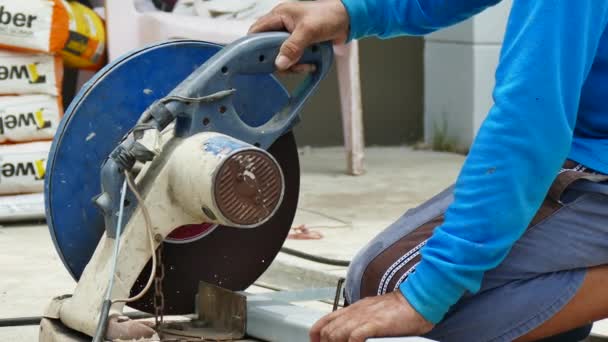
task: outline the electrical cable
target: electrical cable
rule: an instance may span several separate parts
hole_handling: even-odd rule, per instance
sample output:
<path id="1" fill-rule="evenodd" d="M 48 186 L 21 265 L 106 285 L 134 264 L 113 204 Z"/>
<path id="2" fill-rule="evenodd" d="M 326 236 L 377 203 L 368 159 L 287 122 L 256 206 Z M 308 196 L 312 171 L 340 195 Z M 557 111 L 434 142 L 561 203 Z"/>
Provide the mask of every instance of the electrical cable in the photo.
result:
<path id="1" fill-rule="evenodd" d="M 176 101 L 186 103 L 209 103 L 217 101 L 222 99 L 235 93 L 237 89 L 229 89 L 223 90 L 209 95 L 198 97 L 188 97 L 177 95 L 170 95 L 165 97 L 160 100 L 161 103 L 166 104 L 170 102 Z"/>
<path id="2" fill-rule="evenodd" d="M 128 171 L 124 171 L 125 180 L 123 184 L 121 195 L 116 232 L 113 260 L 113 264 L 109 286 L 104 300 L 102 304 L 99 321 L 93 341 L 96 342 L 101 342 L 105 337 L 111 305 L 118 303 L 126 303 L 138 300 L 145 295 L 152 285 L 155 274 L 157 260 L 155 252 L 156 248 L 152 230 L 151 218 L 149 212 Z M 111 300 L 111 294 L 114 284 L 115 273 L 118 257 L 122 224 L 127 187 L 132 191 L 138 202 L 143 214 L 147 233 L 149 239 L 152 257 L 152 269 L 146 285 L 137 295 L 128 298 Z"/>
<path id="3" fill-rule="evenodd" d="M 32 316 L 30 317 L 18 317 L 4 318 L 0 318 L 0 328 L 7 327 L 28 326 L 39 325 L 41 321 L 45 317 L 41 316 Z M 131 312 L 123 315 L 131 319 L 143 319 L 152 318 L 153 315 L 141 312 Z"/>
<path id="4" fill-rule="evenodd" d="M 103 301 L 102 302 L 99 319 L 93 338 L 93 342 L 103 342 L 105 339 L 110 311 L 112 303 L 111 299 L 111 295 L 114 284 L 115 273 L 117 264 L 120 244 L 120 240 L 122 228 L 122 224 L 127 188 L 127 180 L 125 179 L 122 186 L 119 207 L 118 218 L 116 226 L 116 233 L 114 241 L 114 251 L 112 259 L 112 265 L 108 287 Z"/>
<path id="5" fill-rule="evenodd" d="M 40 324 L 40 322 L 42 318 L 41 316 L 35 316 L 33 317 L 16 317 L 0 319 L 0 327 L 8 327 L 25 326 L 36 325 Z"/>
<path id="6" fill-rule="evenodd" d="M 126 178 L 122 186 L 120 200 L 119 208 L 118 217 L 116 228 L 116 234 L 114 246 L 114 251 L 112 259 L 112 267 L 111 271 L 110 276 L 109 286 L 106 293 L 106 300 L 111 299 L 111 294 L 114 284 L 115 273 L 118 260 L 118 256 L 120 245 L 120 239 L 122 231 L 122 224 L 124 212 L 125 203 L 127 188 L 127 183 Z"/>
<path id="7" fill-rule="evenodd" d="M 145 287 L 136 295 L 130 298 L 118 299 L 113 300 L 113 303 L 123 302 L 126 303 L 135 301 L 141 299 L 145 295 L 152 285 L 154 279 L 157 261 L 155 252 L 156 250 L 151 217 L 147 207 L 141 195 L 137 189 L 129 173 L 125 171 L 125 179 L 129 188 L 136 198 L 139 206 L 141 208 L 144 219 L 149 240 L 152 257 L 152 263 L 151 272 Z"/>
<path id="8" fill-rule="evenodd" d="M 287 247 L 283 247 L 279 250 L 286 254 L 290 255 L 307 260 L 319 263 L 336 266 L 340 266 L 347 267 L 350 265 L 350 261 L 346 260 L 342 260 L 329 258 L 318 256 L 293 249 Z"/>

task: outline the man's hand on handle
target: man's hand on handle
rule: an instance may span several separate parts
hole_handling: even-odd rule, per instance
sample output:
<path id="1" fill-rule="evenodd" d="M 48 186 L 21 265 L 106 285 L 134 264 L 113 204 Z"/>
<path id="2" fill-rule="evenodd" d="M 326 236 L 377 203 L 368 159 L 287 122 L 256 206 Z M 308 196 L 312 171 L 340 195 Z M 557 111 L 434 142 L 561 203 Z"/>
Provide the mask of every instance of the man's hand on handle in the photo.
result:
<path id="1" fill-rule="evenodd" d="M 433 328 L 433 324 L 427 321 L 411 307 L 399 290 L 380 296 L 365 298 L 347 307 L 326 315 L 313 326 L 310 332 L 310 342 L 365 342 L 367 338 L 375 337 L 410 336 L 420 335 L 428 332 Z"/>
<path id="2" fill-rule="evenodd" d="M 289 69 L 295 72 L 309 71 L 310 66 L 300 65 L 295 65 L 302 56 L 304 49 L 315 43 L 326 41 L 333 41 L 336 45 L 346 42 L 349 30 L 349 16 L 341 1 L 337 0 L 325 0 L 321 1 L 291 2 L 282 4 L 276 7 L 268 14 L 262 17 L 250 27 L 249 33 L 253 33 L 269 31 L 287 31 L 291 33 L 290 37 L 283 44 L 275 63 L 279 71 L 285 71 Z"/>

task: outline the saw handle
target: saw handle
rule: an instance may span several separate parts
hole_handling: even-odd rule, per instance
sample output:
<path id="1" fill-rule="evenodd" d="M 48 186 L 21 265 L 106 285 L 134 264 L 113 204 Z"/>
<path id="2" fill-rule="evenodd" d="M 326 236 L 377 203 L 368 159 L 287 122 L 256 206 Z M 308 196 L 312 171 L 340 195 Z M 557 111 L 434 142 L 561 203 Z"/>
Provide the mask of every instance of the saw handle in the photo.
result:
<path id="1" fill-rule="evenodd" d="M 276 71 L 275 61 L 282 45 L 290 35 L 285 32 L 271 32 L 254 34 L 245 37 L 237 50 L 238 54 L 235 56 L 229 56 L 226 53 L 226 62 L 232 65 L 232 72 L 240 74 L 269 74 Z M 297 64 L 313 64 L 317 67 L 315 72 L 311 73 L 311 77 L 320 79 L 329 71 L 333 58 L 333 49 L 330 42 L 324 42 L 326 43 L 314 44 L 304 50 L 303 55 Z"/>
<path id="2" fill-rule="evenodd" d="M 235 55 L 227 53 L 225 57 L 226 64 L 221 71 L 229 72 L 232 67 L 232 74 L 270 74 L 277 71 L 275 61 L 282 45 L 290 35 L 286 31 L 254 34 L 246 37 L 235 51 Z M 291 128 L 296 121 L 304 104 L 317 88 L 320 82 L 328 73 L 333 60 L 333 48 L 331 42 L 314 44 L 304 50 L 303 55 L 297 64 L 313 64 L 316 68 L 304 78 L 290 97 L 286 107 L 275 115 L 269 124 L 283 130 L 280 134 Z M 263 133 L 271 131 L 273 127 L 263 126 Z"/>
<path id="3" fill-rule="evenodd" d="M 169 96 L 193 99 L 202 96 L 233 89 L 233 78 L 239 75 L 264 74 L 271 74 L 277 70 L 274 62 L 280 50 L 281 46 L 290 35 L 285 32 L 269 32 L 249 35 L 230 44 L 215 55 L 180 84 Z M 225 115 L 220 118 L 210 118 L 215 125 L 215 130 L 227 133 L 251 144 L 265 148 L 269 147 L 276 139 L 291 129 L 297 121 L 299 113 L 306 101 L 318 87 L 319 83 L 327 74 L 333 61 L 333 48 L 331 42 L 327 42 L 312 45 L 305 50 L 299 64 L 315 64 L 315 70 L 306 76 L 293 93 L 289 97 L 285 107 L 275 113 L 273 117 L 266 123 L 257 127 L 251 127 L 241 120 L 232 103 L 231 97 L 226 99 Z M 176 128 L 177 135 L 190 135 L 208 129 L 195 123 L 202 121 L 195 112 L 193 117 L 185 121 L 186 125 L 178 124 Z M 188 113 L 187 109 L 181 103 L 172 103 L 167 106 L 172 113 Z"/>

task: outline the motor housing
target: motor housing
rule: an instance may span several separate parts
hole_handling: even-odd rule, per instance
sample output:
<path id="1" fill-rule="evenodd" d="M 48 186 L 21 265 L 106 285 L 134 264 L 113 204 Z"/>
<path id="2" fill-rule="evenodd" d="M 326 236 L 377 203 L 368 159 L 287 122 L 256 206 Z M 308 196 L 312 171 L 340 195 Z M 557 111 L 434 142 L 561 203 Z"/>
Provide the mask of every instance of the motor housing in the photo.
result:
<path id="1" fill-rule="evenodd" d="M 200 217 L 201 221 L 239 228 L 254 228 L 264 223 L 275 214 L 282 201 L 285 189 L 285 180 L 279 164 L 267 151 L 220 133 L 204 132 L 185 139 L 174 151 L 169 176 L 169 191 L 173 198 L 185 212 L 194 217 Z"/>

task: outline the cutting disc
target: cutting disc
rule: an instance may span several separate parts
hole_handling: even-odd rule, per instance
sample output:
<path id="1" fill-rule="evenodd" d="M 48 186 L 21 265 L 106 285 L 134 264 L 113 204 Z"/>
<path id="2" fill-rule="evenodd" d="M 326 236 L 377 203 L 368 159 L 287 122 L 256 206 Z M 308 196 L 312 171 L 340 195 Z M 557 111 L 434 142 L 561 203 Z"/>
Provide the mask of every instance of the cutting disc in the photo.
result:
<path id="1" fill-rule="evenodd" d="M 77 281 L 91 257 L 104 231 L 103 217 L 91 200 L 100 192 L 100 168 L 104 160 L 152 102 L 164 96 L 221 48 L 217 45 L 198 41 L 172 41 L 151 46 L 124 56 L 106 67 L 85 85 L 68 109 L 59 127 L 49 155 L 45 187 L 47 219 L 55 246 L 68 271 Z M 297 147 L 292 133 L 288 133 L 276 141 L 268 150 L 280 164 L 285 176 L 285 196 L 277 214 L 265 224 L 255 229 L 242 229 L 204 225 L 182 227 L 171 243 L 164 242 L 163 261 L 165 272 L 163 291 L 165 302 L 165 314 L 183 314 L 193 312 L 198 282 L 202 280 L 233 290 L 243 290 L 253 283 L 266 269 L 277 254 L 287 235 L 295 214 L 299 190 L 299 169 Z M 243 120 L 251 126 L 259 126 L 266 122 L 287 103 L 289 95 L 283 86 L 271 75 L 245 75 L 235 79 L 234 105 Z M 153 312 L 151 290 L 145 297 L 130 306 L 147 312 Z M 151 268 L 149 264 L 142 272 L 131 292 L 138 292 L 147 279 Z"/>

